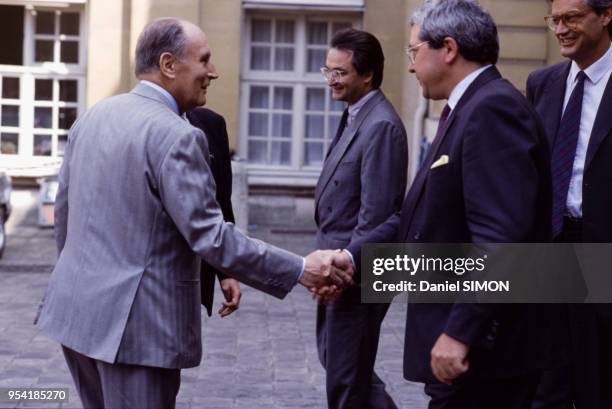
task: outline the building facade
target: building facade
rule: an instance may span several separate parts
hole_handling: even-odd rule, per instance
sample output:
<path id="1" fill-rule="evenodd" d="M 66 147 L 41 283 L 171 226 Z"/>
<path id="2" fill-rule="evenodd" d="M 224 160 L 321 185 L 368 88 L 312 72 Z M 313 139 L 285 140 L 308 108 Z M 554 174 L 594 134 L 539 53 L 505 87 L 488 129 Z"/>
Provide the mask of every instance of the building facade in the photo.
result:
<path id="1" fill-rule="evenodd" d="M 209 37 L 214 62 L 221 76 L 208 91 L 208 106 L 226 117 L 232 149 L 246 163 L 250 188 L 309 193 L 316 183 L 326 151 L 339 121 L 343 106 L 333 101 L 319 70 L 324 64 L 327 45 L 336 30 L 351 26 L 371 31 L 381 40 L 386 57 L 383 90 L 401 115 L 409 135 L 411 151 L 411 176 L 415 171 L 423 148 L 435 133 L 438 113 L 443 103 L 427 103 L 420 95 L 418 83 L 407 70 L 408 60 L 403 50 L 409 39 L 408 17 L 421 0 L 15 0 L 0 0 L 0 166 L 16 176 L 35 176 L 55 172 L 61 161 L 68 130 L 78 115 L 101 99 L 117 93 L 129 91 L 135 83 L 133 51 L 139 34 L 145 24 L 157 17 L 172 16 L 186 19 L 202 27 Z M 549 13 L 550 5 L 546 0 L 481 0 L 482 4 L 490 10 L 500 27 L 501 57 L 499 66 L 503 74 L 522 90 L 528 73 L 535 68 L 559 60 L 556 43 L 544 24 L 543 16 Z"/>

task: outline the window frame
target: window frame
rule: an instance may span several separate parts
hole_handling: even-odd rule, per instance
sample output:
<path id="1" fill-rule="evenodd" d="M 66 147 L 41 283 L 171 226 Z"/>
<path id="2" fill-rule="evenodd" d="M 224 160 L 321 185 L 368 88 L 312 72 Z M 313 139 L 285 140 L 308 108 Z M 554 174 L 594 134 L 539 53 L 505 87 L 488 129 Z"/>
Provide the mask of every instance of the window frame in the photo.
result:
<path id="1" fill-rule="evenodd" d="M 19 106 L 19 126 L 15 127 L 0 126 L 0 132 L 12 133 L 16 132 L 18 136 L 18 153 L 0 156 L 26 156 L 38 158 L 56 158 L 64 156 L 58 149 L 60 136 L 68 134 L 68 130 L 59 129 L 59 117 L 54 114 L 64 107 L 73 107 L 77 109 L 77 117 L 85 111 L 87 62 L 87 47 L 88 33 L 86 21 L 86 4 L 82 3 L 69 4 L 65 7 L 56 7 L 35 2 L 27 2 L 23 5 L 24 9 L 23 65 L 0 65 L 0 77 L 16 77 L 20 79 L 20 92 L 18 100 L 7 100 L 12 106 L 16 101 Z M 63 40 L 73 40 L 78 37 L 78 63 L 40 62 L 35 62 L 35 42 L 38 37 L 53 37 L 54 45 L 54 57 L 59 57 L 59 42 Z M 59 35 L 60 12 L 79 13 L 79 35 Z M 55 13 L 54 28 L 55 34 L 39 35 L 35 33 L 35 13 L 41 11 Z M 59 80 L 77 80 L 77 102 L 59 102 L 59 90 L 57 90 Z M 53 99 L 49 101 L 36 100 L 35 91 L 35 79 L 53 79 Z M 47 106 L 52 108 L 52 128 L 34 128 L 34 117 L 35 107 Z M 51 135 L 51 155 L 35 155 L 34 151 L 35 141 L 35 136 L 40 134 Z M 4 2 L 0 0 L 0 5 L 15 5 L 14 2 Z M 0 103 L 4 101 L 0 94 Z"/>
<path id="2" fill-rule="evenodd" d="M 238 152 L 246 161 L 250 184 L 277 185 L 314 186 L 320 173 L 322 165 L 304 165 L 305 153 L 306 98 L 307 88 L 313 87 L 325 89 L 326 107 L 330 91 L 325 81 L 319 72 L 307 72 L 307 23 L 312 22 L 324 22 L 328 24 L 328 37 L 333 23 L 351 23 L 352 27 L 361 28 L 363 16 L 362 12 L 332 11 L 323 13 L 319 11 L 296 11 L 262 10 L 247 10 L 244 16 L 242 35 L 242 47 L 240 97 L 240 122 Z M 292 133 L 289 165 L 248 163 L 248 123 L 250 95 L 250 86 L 267 86 L 291 86 L 293 90 Z M 262 71 L 250 69 L 251 55 L 251 40 L 252 20 L 259 18 L 277 20 L 293 19 L 295 22 L 294 71 Z M 329 142 L 327 139 L 324 143 L 324 155 Z M 330 139 L 334 137 L 335 131 L 330 135 Z"/>

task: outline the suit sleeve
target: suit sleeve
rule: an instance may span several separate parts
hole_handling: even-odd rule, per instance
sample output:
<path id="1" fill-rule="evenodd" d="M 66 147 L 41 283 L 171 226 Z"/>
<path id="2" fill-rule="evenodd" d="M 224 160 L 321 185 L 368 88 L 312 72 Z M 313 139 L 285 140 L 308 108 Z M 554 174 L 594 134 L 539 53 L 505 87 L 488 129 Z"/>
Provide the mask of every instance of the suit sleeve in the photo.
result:
<path id="1" fill-rule="evenodd" d="M 68 213 L 68 195 L 71 153 L 76 123 L 69 135 L 68 142 L 65 148 L 64 158 L 58 177 L 58 189 L 56 195 L 54 207 L 54 232 L 58 254 L 60 254 L 64 247 L 67 235 Z"/>
<path id="2" fill-rule="evenodd" d="M 523 241 L 529 236 L 537 222 L 535 218 L 538 199 L 538 190 L 542 184 L 542 176 L 535 161 L 533 152 L 537 149 L 538 123 L 522 101 L 508 97 L 496 97 L 496 100 L 486 99 L 473 112 L 465 131 L 462 162 L 463 170 L 463 194 L 465 202 L 466 219 L 473 243 L 514 243 Z M 459 303 L 454 305 L 444 331 L 449 335 L 469 345 L 485 346 L 489 343 L 486 335 L 490 330 L 498 307 L 492 304 L 479 304 Z"/>
<path id="3" fill-rule="evenodd" d="M 177 138 L 163 159 L 157 174 L 160 197 L 165 209 L 173 220 L 176 226 L 191 248 L 212 266 L 248 285 L 282 299 L 295 285 L 302 267 L 303 259 L 294 254 L 254 239 L 249 238 L 231 224 L 224 222 L 222 213 L 215 198 L 215 189 L 207 159 L 208 149 L 203 133 L 193 127 L 191 131 Z"/>
<path id="4" fill-rule="evenodd" d="M 387 242 L 392 240 L 399 220 L 398 216 L 392 217 L 400 209 L 406 188 L 408 152 L 406 134 L 404 129 L 390 122 L 376 123 L 371 127 L 372 131 L 366 136 L 370 142 L 366 146 L 363 154 L 360 177 L 361 187 L 360 207 L 358 215 L 358 223 L 354 230 L 347 249 L 353 256 L 357 269 L 357 274 L 360 275 L 360 258 L 362 245 L 369 242 Z"/>
<path id="5" fill-rule="evenodd" d="M 366 235 L 400 209 L 406 188 L 408 152 L 405 130 L 389 122 L 383 122 L 372 125 L 370 133 L 363 136 L 368 138 L 369 142 L 363 151 L 360 176 L 361 188 L 360 204 L 357 224 L 352 234 L 351 243 Z"/>

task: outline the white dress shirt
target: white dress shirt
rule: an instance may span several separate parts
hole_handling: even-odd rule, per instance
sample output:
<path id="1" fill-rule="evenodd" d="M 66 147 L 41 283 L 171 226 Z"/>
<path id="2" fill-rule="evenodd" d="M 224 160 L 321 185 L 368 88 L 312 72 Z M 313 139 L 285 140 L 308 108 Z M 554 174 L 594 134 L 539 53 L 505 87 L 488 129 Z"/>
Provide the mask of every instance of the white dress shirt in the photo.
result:
<path id="1" fill-rule="evenodd" d="M 586 77 L 584 83 L 584 90 L 580 123 L 578 140 L 566 205 L 570 217 L 582 218 L 582 193 L 583 175 L 588 145 L 598 110 L 606 87 L 612 72 L 612 47 L 609 47 L 607 52 L 598 60 L 584 70 Z M 568 74 L 563 110 L 565 110 L 572 92 L 576 84 L 576 77 L 580 69 L 574 60 Z"/>

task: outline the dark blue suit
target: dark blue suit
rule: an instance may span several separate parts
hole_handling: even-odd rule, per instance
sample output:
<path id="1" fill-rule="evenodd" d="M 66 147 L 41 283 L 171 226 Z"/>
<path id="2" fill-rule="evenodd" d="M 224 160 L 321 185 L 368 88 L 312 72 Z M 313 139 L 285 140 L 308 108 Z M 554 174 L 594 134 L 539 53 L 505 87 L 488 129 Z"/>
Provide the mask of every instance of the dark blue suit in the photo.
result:
<path id="1" fill-rule="evenodd" d="M 481 73 L 468 88 L 450 114 L 443 133 L 433 144 L 405 199 L 401 212 L 394 215 L 362 241 L 349 246 L 348 250 L 359 258 L 361 242 L 432 242 L 449 243 L 540 242 L 549 240 L 551 196 L 550 157 L 545 134 L 536 113 L 521 94 L 492 67 Z M 477 408 L 523 407 L 535 389 L 540 368 L 547 364 L 542 353 L 548 340 L 541 314 L 535 313 L 539 309 L 523 305 L 461 304 L 409 304 L 406 325 L 404 360 L 404 375 L 406 379 L 434 385 L 434 397 L 430 407 Z M 430 368 L 430 352 L 436 340 L 443 332 L 470 346 L 469 358 L 470 368 L 452 388 L 438 383 Z M 531 376 L 527 382 L 518 382 L 515 389 L 490 380 Z M 429 169 L 441 155 L 448 155 L 448 164 Z M 511 394 L 522 396 L 515 403 Z M 472 387 L 486 381 L 482 387 Z"/>
<path id="2" fill-rule="evenodd" d="M 573 364 L 573 399 L 577 409 L 607 409 L 612 407 L 612 395 L 609 391 L 612 380 L 612 354 L 608 351 L 612 343 L 612 309 L 609 304 L 591 304 L 569 306 Z M 588 144 L 583 176 L 582 193 L 582 229 L 572 236 L 570 242 L 598 243 L 612 242 L 612 107 L 612 79 L 609 79 L 599 106 Z M 543 120 L 549 141 L 549 145 L 553 147 L 561 119 L 566 88 L 566 81 L 570 70 L 571 60 L 532 72 L 527 82 L 527 97 Z M 538 404 L 533 408 L 559 408 L 568 406 L 560 406 L 558 392 L 564 388 L 569 389 L 567 385 L 569 375 L 558 372 L 549 375 L 548 384 L 541 387 L 542 392 Z"/>

